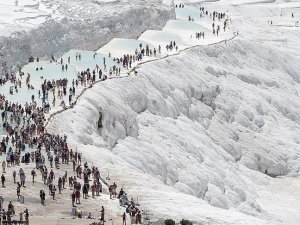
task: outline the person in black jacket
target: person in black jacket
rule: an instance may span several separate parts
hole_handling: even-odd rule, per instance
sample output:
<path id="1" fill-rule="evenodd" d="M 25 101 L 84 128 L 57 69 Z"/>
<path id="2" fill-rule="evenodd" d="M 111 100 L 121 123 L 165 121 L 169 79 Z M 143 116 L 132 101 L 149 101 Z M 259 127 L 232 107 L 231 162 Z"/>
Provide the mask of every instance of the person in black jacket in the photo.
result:
<path id="1" fill-rule="evenodd" d="M 45 192 L 42 190 L 40 190 L 40 194 L 41 204 L 44 205 L 45 205 Z"/>
<path id="2" fill-rule="evenodd" d="M 2 174 L 1 179 L 2 187 L 5 188 L 5 178 L 4 174 Z"/>

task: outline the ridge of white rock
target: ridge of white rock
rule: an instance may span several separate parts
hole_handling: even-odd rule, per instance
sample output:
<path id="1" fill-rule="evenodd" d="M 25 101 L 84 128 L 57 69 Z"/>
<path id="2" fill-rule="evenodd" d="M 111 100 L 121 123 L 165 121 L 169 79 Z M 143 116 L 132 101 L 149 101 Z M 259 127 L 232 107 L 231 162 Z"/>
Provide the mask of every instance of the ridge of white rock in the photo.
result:
<path id="1" fill-rule="evenodd" d="M 168 59 L 144 65 L 138 72 L 138 76 L 114 80 L 99 84 L 85 93 L 74 108 L 61 114 L 51 122 L 49 129 L 58 133 L 65 132 L 72 144 L 79 145 L 81 150 L 101 165 L 106 163 L 110 171 L 118 171 L 118 167 L 128 167 L 129 172 L 125 169 L 113 175 L 120 183 L 124 183 L 129 191 L 141 196 L 144 205 L 148 205 L 153 195 L 160 195 L 163 205 L 164 199 L 157 189 L 154 194 L 147 187 L 153 182 L 160 182 L 162 186 L 168 185 L 181 192 L 206 200 L 209 204 L 226 209 L 233 208 L 250 215 L 263 216 L 263 210 L 255 200 L 261 185 L 267 184 L 270 178 L 263 173 L 271 176 L 290 175 L 297 175 L 299 166 L 298 139 L 300 129 L 297 114 L 299 107 L 296 85 L 298 81 L 295 76 L 300 69 L 293 57 L 283 52 L 276 51 L 271 47 L 249 41 L 239 40 L 231 43 L 199 48 Z M 99 111 L 103 116 L 103 127 L 100 132 L 96 129 Z M 150 207 L 157 214 L 160 209 L 158 203 Z M 152 179 L 144 180 L 149 174 Z M 277 77 L 271 76 L 275 70 Z M 140 178 L 135 180 L 130 177 L 135 176 Z M 108 147 L 111 151 L 103 150 Z M 271 61 L 275 58 L 276 62 Z"/>

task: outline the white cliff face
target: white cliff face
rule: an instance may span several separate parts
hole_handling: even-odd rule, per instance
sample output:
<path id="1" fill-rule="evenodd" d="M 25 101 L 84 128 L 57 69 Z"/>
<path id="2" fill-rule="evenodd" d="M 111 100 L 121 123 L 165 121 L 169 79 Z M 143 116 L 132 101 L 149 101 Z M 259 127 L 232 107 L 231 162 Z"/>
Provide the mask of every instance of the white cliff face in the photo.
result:
<path id="1" fill-rule="evenodd" d="M 136 76 L 111 80 L 97 84 L 80 98 L 76 106 L 54 118 L 48 129 L 53 132 L 66 133 L 72 144 L 78 146 L 85 153 L 87 158 L 107 169 L 129 192 L 141 196 L 144 205 L 157 215 L 164 216 L 173 215 L 179 218 L 186 215 L 186 211 L 177 211 L 176 204 L 186 204 L 185 198 L 189 199 L 188 208 L 190 219 L 203 219 L 203 214 L 195 209 L 203 210 L 204 206 L 195 200 L 202 199 L 213 206 L 225 209 L 235 209 L 243 213 L 279 223 L 276 218 L 270 218 L 262 206 L 257 203 L 258 193 L 275 176 L 297 176 L 299 171 L 299 143 L 300 123 L 299 112 L 300 108 L 298 91 L 300 66 L 293 55 L 286 51 L 284 46 L 280 49 L 271 45 L 244 38 L 238 38 L 225 44 L 196 48 L 166 59 L 143 65 Z M 101 111 L 103 128 L 99 130 L 96 125 Z M 288 37 L 295 42 L 293 30 Z M 162 205 L 169 207 L 167 211 L 162 210 Z M 229 211 L 220 211 L 225 214 Z M 228 218 L 223 221 L 232 221 Z"/>

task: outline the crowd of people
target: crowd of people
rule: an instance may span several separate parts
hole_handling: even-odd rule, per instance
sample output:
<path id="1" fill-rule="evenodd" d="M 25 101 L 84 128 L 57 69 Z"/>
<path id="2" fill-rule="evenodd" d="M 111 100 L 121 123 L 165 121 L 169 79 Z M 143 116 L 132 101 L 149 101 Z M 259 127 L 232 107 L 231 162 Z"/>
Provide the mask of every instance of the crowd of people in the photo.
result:
<path id="1" fill-rule="evenodd" d="M 43 129 L 37 133 L 37 129 L 32 129 L 32 132 L 28 132 L 23 140 L 20 131 L 14 132 L 2 140 L 1 145 L 2 147 L 1 152 L 6 153 L 6 158 L 2 163 L 2 174 L 1 178 L 2 188 L 6 188 L 7 179 L 11 179 L 16 186 L 16 201 L 20 201 L 22 194 L 22 189 L 27 187 L 28 183 L 26 181 L 30 176 L 32 179 L 32 183 L 36 182 L 38 176 L 48 190 L 49 198 L 55 200 L 57 194 L 63 194 L 67 189 L 71 191 L 70 201 L 72 206 L 75 210 L 74 216 L 82 216 L 81 210 L 76 210 L 76 205 L 81 204 L 81 198 L 85 200 L 90 197 L 93 198 L 100 195 L 103 191 L 100 171 L 97 167 L 89 166 L 87 162 L 82 163 L 82 155 L 68 146 L 66 136 L 52 135 L 48 133 Z M 6 211 L 1 203 L 2 221 L 10 221 L 15 215 L 13 204 L 10 202 Z M 73 168 L 73 175 L 69 175 L 66 170 L 63 176 L 59 176 L 60 164 L 64 164 Z M 34 163 L 35 167 L 28 175 L 23 169 L 21 163 L 28 164 Z M 45 189 L 40 189 L 40 197 L 41 205 L 45 206 L 46 194 Z M 109 187 L 109 193 L 112 198 L 116 197 L 115 192 L 117 187 L 115 183 Z M 105 223 L 105 213 L 103 205 L 100 214 L 100 221 Z M 30 153 L 28 151 L 23 157 L 21 154 L 27 147 L 36 149 Z M 25 217 L 25 221 L 29 221 L 28 208 Z M 12 171 L 11 175 L 7 175 L 7 167 Z M 20 146 L 19 142 L 25 145 L 25 149 L 16 146 Z M 123 188 L 117 197 L 122 198 Z M 110 187 L 114 187 L 114 193 Z M 19 168 L 18 172 L 15 168 Z M 28 121 L 34 123 L 34 121 Z M 20 163 L 20 158 L 22 159 Z"/>
<path id="2" fill-rule="evenodd" d="M 63 194 L 66 188 L 72 191 L 70 196 L 71 206 L 75 208 L 81 203 L 81 198 L 85 200 L 90 197 L 94 198 L 102 193 L 102 186 L 100 172 L 98 168 L 89 166 L 87 162 L 82 165 L 82 155 L 76 151 L 71 150 L 67 143 L 67 136 L 62 136 L 49 134 L 44 127 L 45 120 L 45 109 L 38 106 L 34 95 L 31 99 L 31 102 L 24 105 L 7 101 L 4 95 L 0 95 L 0 103 L 2 126 L 3 130 L 7 135 L 1 140 L 0 147 L 0 155 L 5 154 L 5 157 L 2 163 L 2 171 L 1 180 L 2 188 L 12 188 L 5 185 L 10 178 L 16 186 L 16 201 L 20 202 L 23 197 L 21 189 L 26 188 L 26 181 L 31 175 L 33 184 L 39 176 L 49 191 L 48 196 L 55 201 L 57 194 Z M 47 92 L 54 92 L 53 87 L 62 88 L 63 95 L 65 94 L 67 83 L 66 78 L 61 80 L 53 81 L 44 80 L 42 87 L 42 94 L 38 96 L 43 98 L 43 102 L 47 100 Z M 14 206 L 12 202 L 10 202 L 6 211 L 2 201 L 0 210 L 2 217 L 2 221 L 10 222 L 16 220 Z M 72 165 L 73 171 L 75 175 L 68 176 L 67 172 L 62 176 L 58 176 L 53 169 L 59 170 L 61 164 Z M 28 174 L 22 169 L 22 163 L 27 164 L 35 163 L 35 168 Z M 29 216 L 28 209 L 25 209 L 24 213 L 20 213 L 19 222 L 23 220 L 29 224 Z M 40 196 L 41 205 L 45 205 L 46 197 L 46 190 L 40 189 Z M 100 214 L 100 222 L 104 223 L 105 219 L 105 213 L 103 205 Z M 81 210 L 74 210 L 76 217 L 82 215 Z M 7 168 L 13 168 L 12 175 L 7 175 Z M 109 192 L 112 199 L 114 197 L 113 193 Z M 28 75 L 27 81 L 30 82 L 30 76 Z M 5 200 L 5 195 L 0 199 Z M 18 171 L 14 170 L 19 167 Z M 78 83 L 73 81 L 73 84 Z"/>
<path id="3" fill-rule="evenodd" d="M 24 105 L 7 101 L 4 95 L 0 95 L 0 103 L 2 126 L 3 131 L 7 135 L 1 140 L 0 147 L 0 155 L 5 154 L 5 157 L 2 163 L 2 171 L 1 180 L 2 188 L 12 188 L 7 186 L 8 179 L 11 179 L 16 188 L 16 201 L 21 202 L 22 196 L 22 189 L 26 188 L 26 184 L 27 177 L 32 177 L 32 183 L 36 182 L 36 177 L 40 177 L 48 191 L 49 198 L 55 200 L 58 192 L 58 194 L 63 194 L 67 188 L 72 191 L 70 196 L 71 206 L 74 208 L 81 203 L 81 199 L 87 200 L 90 196 L 94 198 L 102 193 L 102 186 L 100 172 L 98 168 L 89 166 L 87 162 L 82 165 L 82 155 L 76 151 L 71 150 L 67 143 L 67 136 L 62 136 L 49 134 L 44 127 L 46 110 L 44 105 L 47 103 L 49 93 L 52 93 L 55 100 L 55 89 L 58 89 L 58 98 L 67 94 L 67 89 L 68 79 L 63 79 L 50 81 L 45 79 L 41 86 L 41 91 L 38 92 L 38 97 L 42 99 L 43 107 L 39 107 L 34 94 L 31 99 L 31 102 Z M 2 217 L 2 221 L 10 222 L 15 215 L 14 204 L 10 202 L 6 211 L 2 203 L 0 209 Z M 83 80 L 90 82 L 95 82 L 94 78 L 90 81 L 91 77 L 88 70 L 80 74 L 79 80 L 72 81 L 73 88 L 70 88 L 70 94 L 74 95 L 76 86 Z M 72 165 L 74 175 L 68 176 L 67 170 L 63 176 L 58 176 L 54 169 L 59 170 L 61 164 Z M 22 163 L 27 164 L 35 163 L 35 168 L 28 174 L 22 169 Z M 40 189 L 40 196 L 41 205 L 45 205 L 47 193 L 46 189 Z M 100 216 L 100 222 L 104 223 L 106 214 L 102 205 Z M 29 214 L 27 208 L 24 215 L 26 222 L 29 222 Z M 74 210 L 77 217 L 83 214 L 79 210 Z M 7 168 L 14 169 L 11 175 L 7 174 Z M 7 76 L 13 83 L 16 78 L 13 76 Z M 29 85 L 30 82 L 30 75 L 28 73 L 26 81 Z M 124 56 L 123 61 L 131 58 Z M 82 56 L 78 54 L 77 58 L 80 59 Z M 20 215 L 19 221 L 23 220 Z M 4 194 L 2 200 L 6 199 Z M 117 73 L 116 69 L 112 70 Z M 18 171 L 14 170 L 19 167 Z M 100 80 L 103 77 L 99 76 Z"/>
<path id="4" fill-rule="evenodd" d="M 3 207 L 4 198 L 0 197 L 0 224 L 21 224 L 19 223 L 25 224 L 29 224 L 29 212 L 27 208 L 26 207 L 24 211 L 19 212 L 19 216 L 17 221 L 14 217 L 18 214 L 16 214 L 15 208 L 11 201 L 9 203 L 6 211 Z"/>
<path id="5" fill-rule="evenodd" d="M 228 25 L 228 19 L 226 19 L 226 15 L 224 12 L 220 13 L 221 12 L 214 11 L 211 13 L 209 13 L 202 5 L 200 8 L 200 12 L 199 17 L 202 18 L 206 16 L 210 16 L 208 17 L 212 18 L 212 31 L 213 35 L 217 35 L 218 36 L 221 29 L 220 25 L 216 25 L 216 20 L 220 21 L 223 20 L 224 20 L 223 24 L 223 28 L 224 32 L 225 32 Z M 204 30 L 199 32 L 196 32 L 195 36 L 197 40 L 201 40 L 201 36 L 204 40 L 205 34 Z M 189 15 L 188 17 L 188 21 L 196 21 L 194 20 L 196 19 Z M 179 6 L 177 5 L 174 7 L 184 8 L 184 4 L 179 4 Z M 190 36 L 193 37 L 193 35 Z"/>

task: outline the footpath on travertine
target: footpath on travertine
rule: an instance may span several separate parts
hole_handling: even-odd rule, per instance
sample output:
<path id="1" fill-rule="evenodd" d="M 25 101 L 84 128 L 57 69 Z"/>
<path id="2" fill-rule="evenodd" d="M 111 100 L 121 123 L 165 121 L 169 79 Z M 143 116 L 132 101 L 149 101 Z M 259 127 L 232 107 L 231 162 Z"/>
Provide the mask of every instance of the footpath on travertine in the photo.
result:
<path id="1" fill-rule="evenodd" d="M 135 72 L 137 69 L 146 64 L 152 63 L 157 61 L 162 60 L 179 55 L 182 53 L 187 51 L 193 49 L 201 47 L 216 45 L 229 42 L 230 41 L 234 40 L 237 36 L 238 35 L 234 33 L 232 37 L 230 39 L 226 39 L 218 42 L 205 45 L 197 45 L 188 47 L 177 52 L 173 54 L 170 54 L 160 58 L 145 60 L 137 64 L 126 73 L 122 72 L 120 77 L 113 77 L 109 79 L 121 79 L 126 78 L 133 75 L 138 75 Z M 75 101 L 68 107 L 64 109 L 59 110 L 49 115 L 45 124 L 45 127 L 47 127 L 53 117 L 60 113 L 61 113 L 69 109 L 74 107 L 81 96 L 89 89 L 93 88 L 95 84 L 102 82 L 104 82 L 104 80 L 98 80 L 92 84 L 82 90 L 80 94 L 76 97 Z"/>

